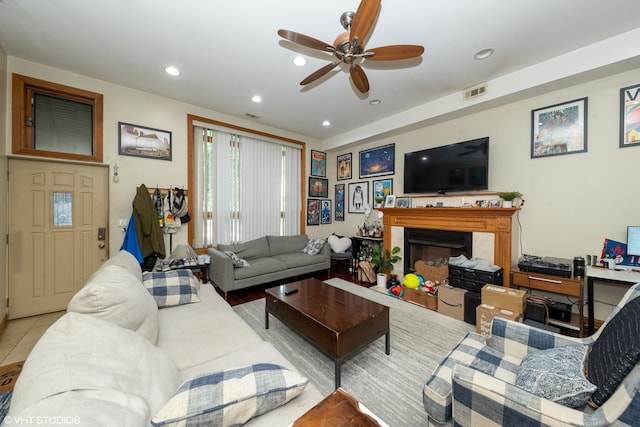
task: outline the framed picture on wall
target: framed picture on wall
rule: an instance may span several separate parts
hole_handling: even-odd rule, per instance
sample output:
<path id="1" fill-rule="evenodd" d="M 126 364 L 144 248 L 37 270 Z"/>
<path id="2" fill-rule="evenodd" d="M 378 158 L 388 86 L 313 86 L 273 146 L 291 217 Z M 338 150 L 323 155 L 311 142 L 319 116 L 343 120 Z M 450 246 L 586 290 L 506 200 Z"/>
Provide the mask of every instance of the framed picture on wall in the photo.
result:
<path id="1" fill-rule="evenodd" d="M 120 121 L 118 124 L 119 129 L 118 138 L 119 149 L 118 154 L 123 155 L 172 161 L 172 133 L 168 131 L 121 122 Z"/>
<path id="2" fill-rule="evenodd" d="M 553 105 L 532 111 L 531 128 L 531 158 L 535 158 L 583 152 L 587 151 L 587 97 L 555 105 Z"/>
<path id="3" fill-rule="evenodd" d="M 338 155 L 336 164 L 337 166 L 337 180 L 346 180 L 351 179 L 352 175 L 352 156 L 351 152 L 346 154 Z"/>
<path id="4" fill-rule="evenodd" d="M 307 225 L 320 225 L 320 210 L 321 208 L 319 199 L 307 199 Z"/>
<path id="5" fill-rule="evenodd" d="M 395 171 L 395 143 L 383 146 L 372 149 L 360 151 L 359 164 L 359 177 L 362 178 L 373 177 L 387 175 L 393 175 Z"/>
<path id="6" fill-rule="evenodd" d="M 316 198 L 328 198 L 328 179 L 312 177 L 309 177 L 309 197 Z"/>
<path id="7" fill-rule="evenodd" d="M 311 171 L 310 175 L 317 177 L 326 177 L 326 153 L 321 151 L 311 150 Z"/>
<path id="8" fill-rule="evenodd" d="M 331 224 L 332 220 L 331 219 L 331 200 L 327 199 L 325 200 L 321 200 L 321 224 Z"/>
<path id="9" fill-rule="evenodd" d="M 368 188 L 369 183 L 365 181 L 361 182 L 349 183 L 348 186 L 349 196 L 348 200 L 349 204 L 348 213 L 363 213 L 364 215 L 365 210 L 368 205 Z"/>
<path id="10" fill-rule="evenodd" d="M 373 182 L 373 208 L 383 207 L 386 197 L 387 196 L 393 193 L 392 188 L 392 181 L 393 181 L 390 177 L 389 179 L 375 180 Z"/>
<path id="11" fill-rule="evenodd" d="M 640 145 L 640 84 L 626 87 L 620 90 L 620 110 L 621 114 L 620 121 L 620 147 L 636 146 Z"/>
<path id="12" fill-rule="evenodd" d="M 334 213 L 335 211 L 334 217 L 336 221 L 345 221 L 345 184 L 335 184 L 335 208 Z"/>

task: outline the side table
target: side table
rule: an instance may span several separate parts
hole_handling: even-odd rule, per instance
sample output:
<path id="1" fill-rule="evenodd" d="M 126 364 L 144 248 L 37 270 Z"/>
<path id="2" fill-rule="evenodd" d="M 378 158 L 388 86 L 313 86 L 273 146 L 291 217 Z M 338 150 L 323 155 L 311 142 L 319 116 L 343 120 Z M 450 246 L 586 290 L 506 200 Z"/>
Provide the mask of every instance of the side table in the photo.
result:
<path id="1" fill-rule="evenodd" d="M 362 406 L 356 399 L 341 388 L 338 388 L 332 393 L 304 414 L 293 423 L 292 427 L 309 427 L 324 426 L 339 427 L 343 426 L 376 427 L 387 426 L 367 409 Z"/>
<path id="2" fill-rule="evenodd" d="M 192 271 L 196 277 L 200 278 L 204 284 L 209 282 L 208 269 L 209 263 L 205 264 L 201 264 L 185 266 L 175 267 L 171 268 L 169 271 L 181 269 L 188 269 Z M 158 269 L 155 271 L 163 271 Z"/>

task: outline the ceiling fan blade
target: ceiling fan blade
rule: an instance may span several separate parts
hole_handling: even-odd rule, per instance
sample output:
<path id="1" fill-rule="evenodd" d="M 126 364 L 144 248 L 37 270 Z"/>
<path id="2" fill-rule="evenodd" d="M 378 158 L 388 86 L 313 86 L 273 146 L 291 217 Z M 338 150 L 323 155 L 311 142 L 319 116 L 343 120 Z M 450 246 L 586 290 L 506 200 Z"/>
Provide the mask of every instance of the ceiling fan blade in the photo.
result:
<path id="1" fill-rule="evenodd" d="M 350 72 L 351 78 L 354 84 L 358 90 L 362 93 L 367 93 L 369 90 L 369 84 L 368 79 L 362 67 L 359 64 L 355 63 L 350 67 Z"/>
<path id="2" fill-rule="evenodd" d="M 357 46 L 362 46 L 364 40 L 369 33 L 381 8 L 381 0 L 362 0 L 355 14 L 350 30 L 350 39 L 353 52 Z"/>
<path id="3" fill-rule="evenodd" d="M 407 59 L 421 56 L 424 51 L 424 47 L 417 45 L 392 45 L 388 46 L 385 46 L 369 49 L 364 53 L 364 57 L 368 60 L 376 60 L 380 61 L 395 60 Z M 370 54 L 374 55 L 369 56 Z"/>
<path id="4" fill-rule="evenodd" d="M 329 44 L 308 36 L 288 30 L 280 29 L 277 33 L 282 37 L 294 43 L 299 44 L 306 47 L 319 50 L 332 52 L 335 50 L 333 46 Z"/>
<path id="5" fill-rule="evenodd" d="M 326 65 L 313 73 L 300 82 L 300 85 L 306 85 L 320 78 L 328 73 L 340 63 L 340 61 L 337 61 Z"/>

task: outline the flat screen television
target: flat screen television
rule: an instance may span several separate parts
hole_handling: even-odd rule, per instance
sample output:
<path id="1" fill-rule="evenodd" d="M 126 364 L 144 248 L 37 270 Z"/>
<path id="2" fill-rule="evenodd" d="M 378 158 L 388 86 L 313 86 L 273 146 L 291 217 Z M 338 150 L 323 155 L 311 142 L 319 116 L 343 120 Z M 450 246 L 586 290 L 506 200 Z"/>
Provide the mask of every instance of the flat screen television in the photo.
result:
<path id="1" fill-rule="evenodd" d="M 488 188 L 489 136 L 477 139 L 406 153 L 404 157 L 404 194 L 431 193 L 440 193 L 484 190 Z"/>

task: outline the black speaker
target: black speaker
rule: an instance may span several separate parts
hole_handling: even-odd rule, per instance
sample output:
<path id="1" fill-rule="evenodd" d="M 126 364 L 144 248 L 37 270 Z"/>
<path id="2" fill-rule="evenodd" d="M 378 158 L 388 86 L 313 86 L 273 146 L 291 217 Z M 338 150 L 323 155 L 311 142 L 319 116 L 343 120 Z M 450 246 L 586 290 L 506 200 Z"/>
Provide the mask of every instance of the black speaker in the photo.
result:
<path id="1" fill-rule="evenodd" d="M 478 292 L 466 291 L 464 299 L 464 322 L 471 324 L 476 325 L 476 310 L 477 306 L 481 304 L 481 294 Z"/>
<path id="2" fill-rule="evenodd" d="M 547 310 L 546 306 L 543 304 L 539 304 L 527 302 L 524 315 L 524 319 L 528 319 L 545 324 L 546 324 Z"/>

